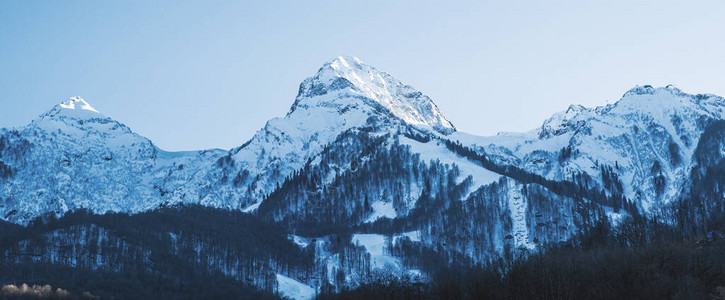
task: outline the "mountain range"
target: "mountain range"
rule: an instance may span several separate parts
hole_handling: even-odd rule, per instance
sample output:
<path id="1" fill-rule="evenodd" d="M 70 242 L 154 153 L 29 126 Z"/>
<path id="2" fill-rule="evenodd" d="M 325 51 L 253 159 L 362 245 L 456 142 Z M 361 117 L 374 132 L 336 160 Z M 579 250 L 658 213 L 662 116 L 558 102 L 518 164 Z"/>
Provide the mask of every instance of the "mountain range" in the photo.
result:
<path id="1" fill-rule="evenodd" d="M 253 256 L 265 264 L 259 268 L 231 259 L 238 256 L 233 250 L 200 254 L 217 244 L 196 233 L 157 230 L 153 235 L 163 235 L 169 245 L 153 250 L 146 244 L 134 245 L 140 253 L 196 248 L 195 262 L 228 276 L 294 298 L 311 298 L 319 289 L 353 286 L 376 274 L 391 273 L 423 280 L 439 265 L 488 263 L 534 253 L 547 245 L 563 243 L 602 220 L 615 225 L 630 217 L 661 218 L 673 223 L 684 218 L 691 224 L 705 224 L 711 215 L 725 212 L 725 122 L 725 98 L 708 94 L 687 94 L 674 87 L 636 86 L 615 103 L 590 109 L 576 104 L 546 120 L 535 130 L 484 137 L 458 131 L 431 99 L 414 88 L 354 57 L 338 57 L 323 65 L 315 75 L 303 81 L 287 115 L 270 120 L 251 139 L 230 150 L 167 152 L 121 123 L 98 112 L 82 98 L 70 98 L 23 127 L 0 130 L 0 218 L 7 223 L 30 227 L 80 212 L 96 215 L 131 214 L 130 218 L 169 211 L 179 215 L 185 207 L 222 214 L 232 212 L 284 236 L 279 242 L 298 249 L 310 261 L 302 263 L 280 254 L 273 257 Z M 83 250 L 61 251 L 81 239 L 80 248 L 122 240 L 118 229 L 95 219 L 41 232 L 42 244 L 18 238 L 1 249 L 16 263 L 28 261 L 69 265 L 68 261 L 87 259 L 89 269 L 114 263 L 113 258 Z M 251 228 L 227 228 L 247 235 Z"/>

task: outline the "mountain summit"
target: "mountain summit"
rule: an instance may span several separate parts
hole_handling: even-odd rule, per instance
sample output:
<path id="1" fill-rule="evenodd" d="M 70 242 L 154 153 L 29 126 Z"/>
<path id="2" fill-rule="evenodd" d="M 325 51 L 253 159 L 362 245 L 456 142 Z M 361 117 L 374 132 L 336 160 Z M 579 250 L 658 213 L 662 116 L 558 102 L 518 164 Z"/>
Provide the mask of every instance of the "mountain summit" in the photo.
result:
<path id="1" fill-rule="evenodd" d="M 58 105 L 61 107 L 67 109 L 74 110 L 78 109 L 79 110 L 83 110 L 90 111 L 98 113 L 98 111 L 96 110 L 87 103 L 83 98 L 79 97 L 74 97 L 70 98 L 66 101 Z"/>
<path id="2" fill-rule="evenodd" d="M 105 117 L 95 109 L 82 98 L 80 97 L 72 97 L 55 106 L 50 110 L 40 116 L 41 119 L 52 118 L 62 118 L 66 117 L 76 119 L 82 119 L 101 118 Z"/>
<path id="3" fill-rule="evenodd" d="M 448 134 L 457 130 L 443 115 L 438 107 L 431 99 L 412 87 L 401 82 L 389 74 L 382 72 L 354 57 L 340 56 L 324 64 L 319 70 L 316 75 L 305 80 L 300 86 L 299 92 L 290 112 L 291 113 L 300 107 L 320 106 L 337 107 L 341 109 L 350 108 L 363 103 L 390 114 L 410 125 L 426 130 L 433 130 L 443 134 Z M 339 101 L 344 99 L 360 101 Z"/>

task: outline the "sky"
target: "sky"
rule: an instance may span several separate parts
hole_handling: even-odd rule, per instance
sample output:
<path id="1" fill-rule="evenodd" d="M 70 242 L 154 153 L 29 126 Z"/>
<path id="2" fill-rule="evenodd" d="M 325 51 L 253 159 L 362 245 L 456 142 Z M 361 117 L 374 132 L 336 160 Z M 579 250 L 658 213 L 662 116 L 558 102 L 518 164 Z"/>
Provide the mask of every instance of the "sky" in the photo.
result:
<path id="1" fill-rule="evenodd" d="M 243 144 L 270 119 L 286 115 L 302 81 L 315 74 L 322 64 L 340 55 L 354 56 L 429 95 L 458 130 L 479 135 L 493 135 L 501 131 L 526 131 L 538 127 L 547 118 L 574 103 L 592 107 L 613 103 L 634 85 L 675 86 L 689 93 L 725 94 L 725 1 L 537 1 L 104 1 L 40 1 L 0 0 L 0 127 L 20 127 L 69 97 L 80 96 L 102 113 L 124 123 L 165 150 L 228 149 Z"/>

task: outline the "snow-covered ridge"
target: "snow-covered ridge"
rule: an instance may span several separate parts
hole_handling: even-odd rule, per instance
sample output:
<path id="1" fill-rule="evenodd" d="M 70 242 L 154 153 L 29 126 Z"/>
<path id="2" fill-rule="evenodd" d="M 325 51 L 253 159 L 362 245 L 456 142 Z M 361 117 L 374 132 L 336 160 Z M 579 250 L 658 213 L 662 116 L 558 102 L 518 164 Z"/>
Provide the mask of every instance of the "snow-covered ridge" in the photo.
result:
<path id="1" fill-rule="evenodd" d="M 718 119 L 722 117 L 723 109 L 725 109 L 725 99 L 715 95 L 705 94 L 690 95 L 671 85 L 664 87 L 654 87 L 646 85 L 644 86 L 637 86 L 629 90 L 615 103 L 593 108 L 589 108 L 579 105 L 571 105 L 566 111 L 557 113 L 550 118 L 544 121 L 542 126 L 539 130 L 541 139 L 557 135 L 569 127 L 576 127 L 579 122 L 594 119 L 617 117 L 622 118 L 621 123 L 632 121 L 626 116 L 641 115 L 646 115 L 661 123 L 669 122 L 668 118 L 677 113 L 685 113 L 693 110 L 707 117 Z"/>
<path id="2" fill-rule="evenodd" d="M 646 211 L 677 198 L 691 168 L 691 158 L 700 136 L 711 121 L 725 119 L 725 98 L 707 94 L 688 94 L 669 84 L 665 87 L 640 86 L 630 89 L 615 103 L 590 109 L 580 105 L 572 105 L 565 111 L 557 113 L 543 122 L 541 127 L 527 133 L 502 135 L 491 137 L 477 137 L 456 132 L 451 138 L 473 146 L 503 164 L 512 164 L 554 180 L 570 180 L 574 173 L 586 173 L 603 187 L 602 168 L 611 168 L 615 175 L 614 180 L 622 180 L 621 193 Z M 659 176 L 660 187 L 652 179 Z"/>

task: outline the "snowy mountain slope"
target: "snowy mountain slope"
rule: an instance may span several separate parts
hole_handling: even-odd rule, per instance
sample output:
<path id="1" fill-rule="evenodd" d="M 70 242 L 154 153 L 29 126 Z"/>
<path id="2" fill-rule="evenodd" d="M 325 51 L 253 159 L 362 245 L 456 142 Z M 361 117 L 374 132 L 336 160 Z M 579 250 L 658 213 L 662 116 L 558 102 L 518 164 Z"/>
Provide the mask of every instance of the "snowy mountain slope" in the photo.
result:
<path id="1" fill-rule="evenodd" d="M 403 137 L 399 139 L 401 144 L 411 146 L 410 151 L 419 155 L 421 160 L 425 162 L 439 162 L 445 165 L 456 166 L 461 173 L 459 178 L 462 180 L 470 177 L 471 181 L 471 187 L 468 192 L 472 192 L 482 186 L 490 184 L 498 180 L 502 175 L 491 171 L 450 151 L 438 141 L 424 143 L 407 137 Z M 464 200 L 469 197 L 463 196 Z M 462 183 L 460 181 L 456 183 Z"/>
<path id="2" fill-rule="evenodd" d="M 381 235 L 400 234 L 412 231 L 421 233 L 416 240 L 422 245 L 450 255 L 457 255 L 473 262 L 484 262 L 502 257 L 509 257 L 538 250 L 540 246 L 564 241 L 612 211 L 611 217 L 619 217 L 621 213 L 593 202 L 561 195 L 541 185 L 518 180 L 489 170 L 477 162 L 450 150 L 437 139 L 422 139 L 418 136 L 404 134 L 375 136 L 363 131 L 355 131 L 346 134 L 324 150 L 322 154 L 286 180 L 262 202 L 255 213 L 263 218 L 277 222 L 310 239 L 319 239 L 330 232 L 331 228 L 375 227 Z M 379 252 L 370 253 L 372 268 L 381 269 L 383 264 L 376 264 Z M 332 253 L 325 258 L 335 259 Z M 360 270 L 348 270 L 357 274 Z"/>
<path id="3" fill-rule="evenodd" d="M 712 95 L 689 95 L 671 86 L 660 88 L 646 86 L 631 89 L 616 103 L 592 109 L 573 105 L 567 111 L 556 114 L 544 122 L 541 128 L 527 133 L 515 134 L 504 134 L 493 137 L 477 137 L 456 132 L 450 138 L 475 147 L 500 163 L 515 165 L 554 180 L 570 180 L 573 173 L 585 173 L 609 193 L 618 192 L 633 200 L 645 211 L 670 202 L 677 198 L 692 166 L 691 159 L 699 138 L 709 123 L 725 118 L 725 99 Z M 621 192 L 618 186 L 617 181 L 621 181 Z"/>
<path id="4" fill-rule="evenodd" d="M 278 285 L 277 289 L 280 294 L 285 297 L 292 299 L 299 300 L 303 300 L 314 299 L 316 292 L 314 288 L 306 285 L 286 276 L 277 273 L 276 278 Z"/>
<path id="5" fill-rule="evenodd" d="M 180 188 L 187 183 L 189 178 L 207 161 L 211 162 L 220 153 L 216 151 L 173 153 L 160 150 L 149 140 L 134 133 L 126 126 L 99 113 L 84 100 L 76 97 L 57 105 L 24 127 L 0 132 L 0 149 L 2 162 L 14 170 L 11 175 L 0 179 L 0 218 L 16 223 L 25 223 L 35 217 L 48 213 L 59 215 L 76 208 L 87 208 L 99 213 L 108 211 L 137 212 L 152 209 L 168 201 L 166 191 Z"/>

